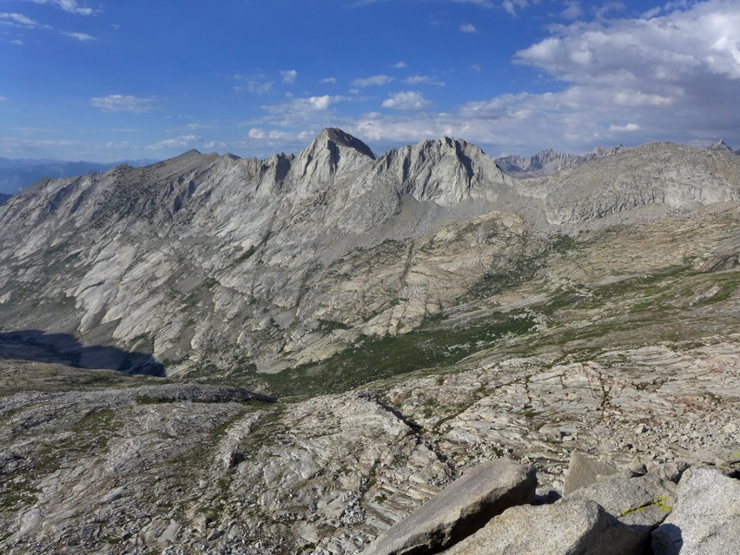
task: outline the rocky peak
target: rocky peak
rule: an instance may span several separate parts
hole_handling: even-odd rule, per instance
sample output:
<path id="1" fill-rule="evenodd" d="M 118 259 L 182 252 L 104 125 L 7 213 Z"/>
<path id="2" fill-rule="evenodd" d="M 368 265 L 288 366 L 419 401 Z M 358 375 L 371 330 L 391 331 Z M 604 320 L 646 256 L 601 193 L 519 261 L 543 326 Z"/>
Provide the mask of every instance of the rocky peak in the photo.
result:
<path id="1" fill-rule="evenodd" d="M 451 204 L 474 197 L 485 196 L 484 190 L 491 190 L 490 184 L 506 181 L 504 176 L 493 160 L 477 146 L 462 140 L 445 137 L 441 139 L 424 141 L 418 144 L 391 151 L 379 160 L 377 167 L 379 171 L 389 170 L 394 173 L 403 193 L 411 195 L 418 200 L 435 202 L 441 205 Z"/>
<path id="2" fill-rule="evenodd" d="M 300 178 L 307 178 L 311 180 L 325 181 L 335 174 L 346 171 L 351 171 L 376 159 L 373 152 L 365 143 L 337 128 L 326 128 L 313 140 L 311 144 L 298 155 L 295 167 L 295 177 Z"/>
<path id="3" fill-rule="evenodd" d="M 720 138 L 720 140 L 714 143 L 708 147 L 708 150 L 733 152 L 730 146 L 726 144 L 724 140 Z"/>

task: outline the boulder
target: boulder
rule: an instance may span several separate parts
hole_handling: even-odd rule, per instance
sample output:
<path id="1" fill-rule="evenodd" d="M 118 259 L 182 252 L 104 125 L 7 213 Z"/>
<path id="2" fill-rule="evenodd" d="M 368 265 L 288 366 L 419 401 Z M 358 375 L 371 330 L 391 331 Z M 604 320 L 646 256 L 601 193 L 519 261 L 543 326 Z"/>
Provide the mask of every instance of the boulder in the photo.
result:
<path id="1" fill-rule="evenodd" d="M 653 552 L 657 555 L 687 555 L 736 553 L 740 544 L 740 481 L 726 476 L 719 470 L 708 467 L 693 467 L 685 472 L 679 483 L 676 507 L 663 524 L 652 533 L 652 542 Z"/>
<path id="2" fill-rule="evenodd" d="M 493 519 L 477 533 L 454 546 L 444 553 L 452 555 L 540 554 L 560 554 L 571 553 L 601 555 L 628 555 L 640 553 L 640 534 L 618 521 L 595 502 L 583 499 L 572 499 L 550 505 L 512 507 Z"/>
<path id="3" fill-rule="evenodd" d="M 600 504 L 606 511 L 626 524 L 634 526 L 642 531 L 645 536 L 668 516 L 675 502 L 675 488 L 681 475 L 675 462 L 657 468 L 643 476 L 628 478 L 621 476 L 612 476 L 580 489 L 571 494 L 569 498 L 588 499 Z"/>
<path id="4" fill-rule="evenodd" d="M 616 473 L 616 468 L 611 465 L 587 456 L 575 450 L 571 456 L 568 467 L 564 476 L 563 494 L 568 495 L 579 488 L 591 485 L 598 480 L 600 476 L 607 476 Z"/>
<path id="5" fill-rule="evenodd" d="M 492 518 L 512 506 L 530 502 L 534 495 L 536 484 L 535 472 L 531 469 L 508 459 L 499 459 L 481 464 L 473 468 L 419 508 L 394 525 L 367 550 L 369 554 L 380 555 L 438 552 L 472 534 L 483 526 Z"/>

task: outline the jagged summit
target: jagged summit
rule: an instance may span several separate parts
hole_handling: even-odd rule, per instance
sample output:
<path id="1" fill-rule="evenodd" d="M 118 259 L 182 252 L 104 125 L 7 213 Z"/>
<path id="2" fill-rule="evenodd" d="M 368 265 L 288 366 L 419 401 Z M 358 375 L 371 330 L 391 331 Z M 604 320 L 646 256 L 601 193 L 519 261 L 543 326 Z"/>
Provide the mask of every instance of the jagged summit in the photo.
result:
<path id="1" fill-rule="evenodd" d="M 727 151 L 731 152 L 733 151 L 731 147 L 722 139 L 720 139 L 720 140 L 712 144 L 708 147 L 709 150 L 720 151 Z"/>
<path id="2" fill-rule="evenodd" d="M 338 128 L 324 128 L 317 136 L 311 144 L 320 144 L 324 145 L 329 143 L 333 143 L 339 147 L 344 147 L 353 149 L 366 156 L 372 159 L 376 158 L 371 148 L 361 140 L 353 136 Z"/>
<path id="3" fill-rule="evenodd" d="M 179 155 L 169 159 L 171 160 L 175 160 L 188 158 L 196 156 L 201 156 L 202 154 L 201 152 L 196 149 L 191 149 Z"/>
<path id="4" fill-rule="evenodd" d="M 326 128 L 298 155 L 295 166 L 297 177 L 315 182 L 322 182 L 328 180 L 336 173 L 354 170 L 375 160 L 375 155 L 367 145 L 358 139 L 337 128 Z"/>

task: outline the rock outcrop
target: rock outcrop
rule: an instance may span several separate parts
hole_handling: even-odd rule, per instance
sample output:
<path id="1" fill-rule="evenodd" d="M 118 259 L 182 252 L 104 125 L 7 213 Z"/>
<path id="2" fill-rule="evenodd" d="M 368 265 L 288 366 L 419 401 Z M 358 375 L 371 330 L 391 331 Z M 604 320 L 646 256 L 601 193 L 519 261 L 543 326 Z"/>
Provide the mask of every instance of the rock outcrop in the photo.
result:
<path id="1" fill-rule="evenodd" d="M 675 505 L 670 515 L 652 534 L 652 550 L 657 555 L 674 555 L 679 553 L 689 555 L 716 553 L 729 553 L 736 550 L 740 537 L 740 481 L 727 477 L 719 469 L 702 467 L 688 469 L 679 483 Z"/>
<path id="2" fill-rule="evenodd" d="M 579 489 L 577 494 L 551 504 L 537 506 L 524 503 L 493 515 L 484 526 L 476 530 L 464 528 L 461 520 L 457 528 L 466 533 L 456 536 L 428 533 L 437 528 L 439 509 L 449 501 L 449 492 L 454 489 L 456 497 L 464 496 L 466 487 L 473 493 L 478 487 L 460 480 L 433 498 L 383 536 L 375 548 L 371 546 L 367 553 L 437 553 L 443 547 L 452 546 L 444 552 L 450 555 L 462 555 L 522 553 L 574 553 L 628 555 L 640 555 L 650 548 L 650 534 L 652 530 L 652 551 L 659 554 L 690 553 L 724 553 L 732 551 L 740 538 L 740 516 L 737 505 L 740 481 L 725 476 L 715 468 L 701 467 L 690 468 L 684 475 L 685 464 L 665 466 L 641 477 L 601 479 L 588 488 Z M 402 527 L 407 538 L 417 532 L 418 542 L 402 542 L 398 532 Z M 676 500 L 672 493 L 678 488 L 678 508 L 672 513 Z M 470 474 L 484 474 L 489 470 L 473 469 Z M 450 542 L 435 542 L 438 537 L 443 537 Z M 456 526 L 451 521 L 445 528 L 452 529 Z M 657 513 L 650 510 L 656 506 L 660 509 Z"/>
<path id="3" fill-rule="evenodd" d="M 537 553 L 546 554 L 575 553 L 613 555 L 629 555 L 641 553 L 636 535 L 629 527 L 621 524 L 596 503 L 582 500 L 570 500 L 556 505 L 520 506 L 512 508 L 492 520 L 480 531 L 445 552 L 449 555 L 502 555 L 512 553 Z"/>
<path id="4" fill-rule="evenodd" d="M 370 546 L 368 553 L 375 555 L 395 555 L 437 552 L 472 534 L 492 518 L 512 506 L 527 503 L 535 496 L 536 480 L 533 471 L 506 458 L 482 464 L 470 470 L 424 505 L 389 529 L 376 543 Z"/>

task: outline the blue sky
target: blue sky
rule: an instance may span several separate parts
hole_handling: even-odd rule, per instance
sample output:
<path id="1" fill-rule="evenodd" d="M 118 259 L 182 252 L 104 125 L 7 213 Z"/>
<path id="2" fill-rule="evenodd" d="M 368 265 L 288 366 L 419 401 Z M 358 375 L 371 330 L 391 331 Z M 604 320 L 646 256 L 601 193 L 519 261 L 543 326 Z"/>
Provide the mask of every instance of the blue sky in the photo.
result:
<path id="1" fill-rule="evenodd" d="M 646 1 L 508 0 L 167 0 L 0 0 L 0 156 L 105 161 L 136 158 L 166 158 L 191 148 L 257 157 L 300 150 L 325 126 L 338 126 L 366 141 L 377 151 L 446 135 L 465 139 L 483 147 L 489 154 L 532 153 L 547 147 L 580 153 L 595 147 L 663 140 L 705 145 L 722 138 L 740 148 L 740 2 L 734 0 L 660 2 Z"/>

